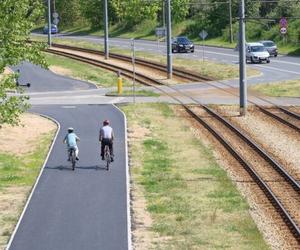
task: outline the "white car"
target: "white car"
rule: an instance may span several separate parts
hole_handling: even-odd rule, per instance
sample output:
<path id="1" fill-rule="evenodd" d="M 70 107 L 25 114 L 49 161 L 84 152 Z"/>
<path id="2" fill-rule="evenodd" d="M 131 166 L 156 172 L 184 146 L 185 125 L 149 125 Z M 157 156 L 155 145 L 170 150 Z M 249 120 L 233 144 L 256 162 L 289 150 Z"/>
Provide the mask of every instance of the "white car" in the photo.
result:
<path id="1" fill-rule="evenodd" d="M 250 61 L 252 63 L 260 63 L 264 61 L 267 63 L 270 63 L 270 55 L 269 53 L 263 44 L 259 43 L 247 43 L 246 46 L 246 62 Z"/>

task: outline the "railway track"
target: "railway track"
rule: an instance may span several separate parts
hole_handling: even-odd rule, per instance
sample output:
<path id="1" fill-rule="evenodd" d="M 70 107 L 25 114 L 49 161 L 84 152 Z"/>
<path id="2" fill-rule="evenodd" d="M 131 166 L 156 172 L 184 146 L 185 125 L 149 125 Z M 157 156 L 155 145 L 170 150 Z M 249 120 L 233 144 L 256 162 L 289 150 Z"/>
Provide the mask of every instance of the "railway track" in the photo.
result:
<path id="1" fill-rule="evenodd" d="M 187 113 L 208 130 L 230 153 L 244 168 L 265 194 L 282 219 L 282 221 L 289 229 L 298 247 L 300 246 L 300 212 L 298 212 L 300 205 L 300 185 L 284 168 L 248 136 L 215 111 L 191 97 L 171 86 L 163 84 L 158 81 L 137 73 L 137 80 L 141 83 L 153 87 L 171 97 L 184 107 Z M 113 71 L 122 70 L 129 78 L 133 77 L 133 71 L 125 69 L 92 59 L 60 51 L 49 50 L 49 52 L 68 57 Z M 178 96 L 172 96 L 166 88 L 181 95 L 182 97 L 189 98 L 196 107 L 184 104 Z M 287 114 L 283 109 L 282 113 Z"/>
<path id="2" fill-rule="evenodd" d="M 260 111 L 296 131 L 296 132 L 300 132 L 300 125 L 299 121 L 300 119 L 300 115 L 289 110 L 283 107 L 276 105 L 268 100 L 258 96 L 254 96 L 257 98 L 267 103 L 272 105 L 273 107 L 269 109 L 264 108 L 263 106 L 259 105 L 254 101 L 249 100 L 249 102 L 257 106 Z M 178 68 L 174 67 L 173 74 L 178 77 L 191 81 L 199 81 L 214 87 L 217 87 L 217 86 L 210 82 L 214 79 L 204 77 L 196 73 Z M 96 50 L 76 47 L 72 46 L 53 43 L 52 47 L 77 51 L 98 55 L 104 56 L 104 52 Z M 163 64 L 151 62 L 141 59 L 136 58 L 136 63 L 142 66 L 161 71 L 162 72 L 166 72 L 166 66 Z M 112 58 L 131 63 L 131 57 L 114 53 L 110 53 L 110 57 Z M 223 88 L 218 87 L 220 89 L 237 97 L 237 95 L 231 91 L 232 87 L 228 84 L 218 81 L 217 82 L 229 88 L 226 90 Z M 128 73 L 122 74 L 125 76 L 131 78 Z M 143 84 L 148 85 L 146 81 L 140 83 Z M 157 80 L 157 84 L 161 85 L 161 83 Z M 50 51 L 53 53 L 54 49 Z M 124 70 L 122 68 L 122 73 Z"/>
<path id="3" fill-rule="evenodd" d="M 204 77 L 191 71 L 184 70 L 176 67 L 174 67 L 173 70 L 173 74 L 178 77 L 191 81 L 209 81 L 213 80 L 212 78 Z M 53 43 L 52 47 L 56 48 L 72 50 L 77 51 L 98 55 L 104 56 L 104 52 L 96 50 L 83 48 L 76 47 L 65 45 Z M 151 62 L 142 59 L 136 58 L 135 60 L 136 64 L 160 71 L 166 73 L 166 65 L 159 63 Z M 132 62 L 132 58 L 128 56 L 116 54 L 114 53 L 110 53 L 110 57 L 116 59 L 127 62 L 131 63 Z"/>
<path id="4" fill-rule="evenodd" d="M 267 115 L 274 118 L 275 119 L 288 126 L 298 132 L 300 132 L 300 117 L 298 120 L 297 116 L 294 116 L 289 110 L 281 108 L 282 107 L 273 107 L 267 108 L 260 106 L 258 106 L 261 111 Z"/>
<path id="5" fill-rule="evenodd" d="M 92 65 L 98 67 L 100 67 L 113 72 L 117 72 L 120 70 L 122 71 L 122 75 L 129 78 L 133 78 L 133 71 L 128 69 L 117 66 L 112 64 L 89 58 L 81 56 L 66 52 L 51 49 L 47 49 L 47 52 L 58 55 L 66 57 Z M 153 86 L 153 84 L 159 85 L 163 85 L 160 81 L 153 79 L 142 74 L 136 72 L 135 75 L 136 81 L 144 85 L 149 86 Z"/>

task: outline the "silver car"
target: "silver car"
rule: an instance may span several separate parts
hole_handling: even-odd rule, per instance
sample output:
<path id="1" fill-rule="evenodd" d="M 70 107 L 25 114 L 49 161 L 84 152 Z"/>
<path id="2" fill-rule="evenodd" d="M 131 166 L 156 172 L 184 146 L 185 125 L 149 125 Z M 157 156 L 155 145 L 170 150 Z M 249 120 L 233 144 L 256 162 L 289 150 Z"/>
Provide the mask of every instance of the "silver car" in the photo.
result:
<path id="1" fill-rule="evenodd" d="M 265 48 L 263 44 L 259 43 L 247 43 L 246 46 L 246 62 L 249 61 L 252 63 L 260 63 L 264 61 L 267 63 L 270 63 L 270 55 L 266 48 Z"/>
<path id="2" fill-rule="evenodd" d="M 271 56 L 277 57 L 278 53 L 278 49 L 276 45 L 273 41 L 267 40 L 263 40 L 265 41 L 260 41 L 259 43 L 263 44 Z"/>

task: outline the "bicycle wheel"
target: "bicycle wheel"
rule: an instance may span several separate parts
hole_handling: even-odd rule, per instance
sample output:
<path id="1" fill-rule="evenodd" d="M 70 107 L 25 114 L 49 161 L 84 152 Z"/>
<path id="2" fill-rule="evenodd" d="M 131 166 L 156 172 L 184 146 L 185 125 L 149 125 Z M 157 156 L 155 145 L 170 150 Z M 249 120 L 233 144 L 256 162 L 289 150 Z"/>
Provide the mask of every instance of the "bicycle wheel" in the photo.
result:
<path id="1" fill-rule="evenodd" d="M 104 152 L 105 151 L 104 155 L 105 154 L 106 165 L 106 169 L 109 170 L 110 161 L 111 161 L 110 155 L 110 151 L 108 146 L 106 144 L 105 148 Z"/>
<path id="2" fill-rule="evenodd" d="M 69 158 L 71 158 L 72 168 L 73 172 L 75 170 L 76 160 L 75 150 L 73 149 L 72 148 L 70 155 L 71 153 L 71 157 Z"/>

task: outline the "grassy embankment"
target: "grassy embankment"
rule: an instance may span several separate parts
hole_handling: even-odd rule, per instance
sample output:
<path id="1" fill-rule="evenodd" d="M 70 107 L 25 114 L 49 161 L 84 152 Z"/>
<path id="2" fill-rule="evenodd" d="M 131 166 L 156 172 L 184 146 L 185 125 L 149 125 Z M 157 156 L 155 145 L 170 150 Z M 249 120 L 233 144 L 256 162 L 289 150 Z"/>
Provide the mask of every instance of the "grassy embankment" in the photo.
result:
<path id="1" fill-rule="evenodd" d="M 200 140 L 195 138 L 193 131 L 186 122 L 176 116 L 175 107 L 162 104 L 143 104 L 136 106 L 130 105 L 121 107 L 127 115 L 129 128 L 129 150 L 131 166 L 133 200 L 141 198 L 141 194 L 146 200 L 146 209 L 152 219 L 152 224 L 145 229 L 151 234 L 150 239 L 146 239 L 141 235 L 142 241 L 149 241 L 148 249 L 247 249 L 268 249 L 248 212 L 249 207 L 223 169 L 219 167 L 211 149 L 206 147 Z M 136 233 L 142 232 L 138 228 Z"/>
<path id="2" fill-rule="evenodd" d="M 239 73 L 238 65 L 234 65 L 219 63 L 212 61 L 207 61 L 188 59 L 177 57 L 173 57 L 173 66 L 178 67 L 185 69 L 195 72 L 207 77 L 218 80 L 237 78 Z M 69 45 L 81 47 L 86 48 L 91 48 L 96 49 L 103 50 L 103 46 L 98 44 L 93 43 L 84 41 L 76 41 L 68 39 L 58 38 L 53 38 L 53 42 Z M 149 60 L 156 62 L 162 63 L 166 64 L 166 57 L 161 55 L 157 55 L 153 56 L 153 54 L 141 51 L 137 51 L 136 56 L 140 58 Z M 127 55 L 131 55 L 131 51 L 129 50 L 120 49 L 115 47 L 111 47 L 111 52 Z M 258 70 L 248 67 L 247 72 L 248 76 L 256 76 L 260 74 Z M 33 39 L 41 41 L 45 41 L 46 38 L 40 38 L 34 37 Z"/>
<path id="3" fill-rule="evenodd" d="M 46 59 L 51 69 L 57 73 L 58 73 L 89 82 L 91 82 L 99 86 L 106 87 L 116 87 L 118 78 L 116 74 L 112 72 L 94 66 L 61 56 L 54 55 L 45 53 Z M 132 86 L 131 80 L 123 79 L 123 86 L 126 87 Z M 141 86 L 138 83 L 137 86 Z"/>
<path id="4" fill-rule="evenodd" d="M 118 78 L 116 74 L 91 65 L 86 64 L 78 61 L 60 56 L 45 53 L 46 59 L 49 64 L 51 69 L 57 73 L 69 76 L 70 77 L 94 83 L 98 86 L 107 87 L 116 87 Z M 140 96 L 158 97 L 160 95 L 149 90 L 142 90 L 138 89 L 141 85 L 137 83 L 136 85 L 137 89 L 135 95 Z M 124 89 L 121 96 L 129 96 L 133 95 L 132 90 L 128 90 L 128 87 L 132 88 L 132 82 L 123 77 L 123 83 Z M 113 91 L 106 94 L 116 96 L 118 95 L 117 91 Z"/>
<path id="5" fill-rule="evenodd" d="M 32 152 L 20 155 L 5 153 L 0 150 L 0 198 L 1 202 L 0 223 L 0 249 L 3 249 L 7 243 L 17 221 L 20 215 L 28 195 L 36 179 L 42 165 L 44 161 L 54 134 L 54 130 L 41 136 L 36 144 L 37 146 L 33 148 Z"/>
<path id="6" fill-rule="evenodd" d="M 285 81 L 277 83 L 262 84 L 258 84 L 254 86 L 251 86 L 250 89 L 258 92 L 268 96 L 277 97 L 300 97 L 300 80 L 288 80 L 290 81 Z"/>

